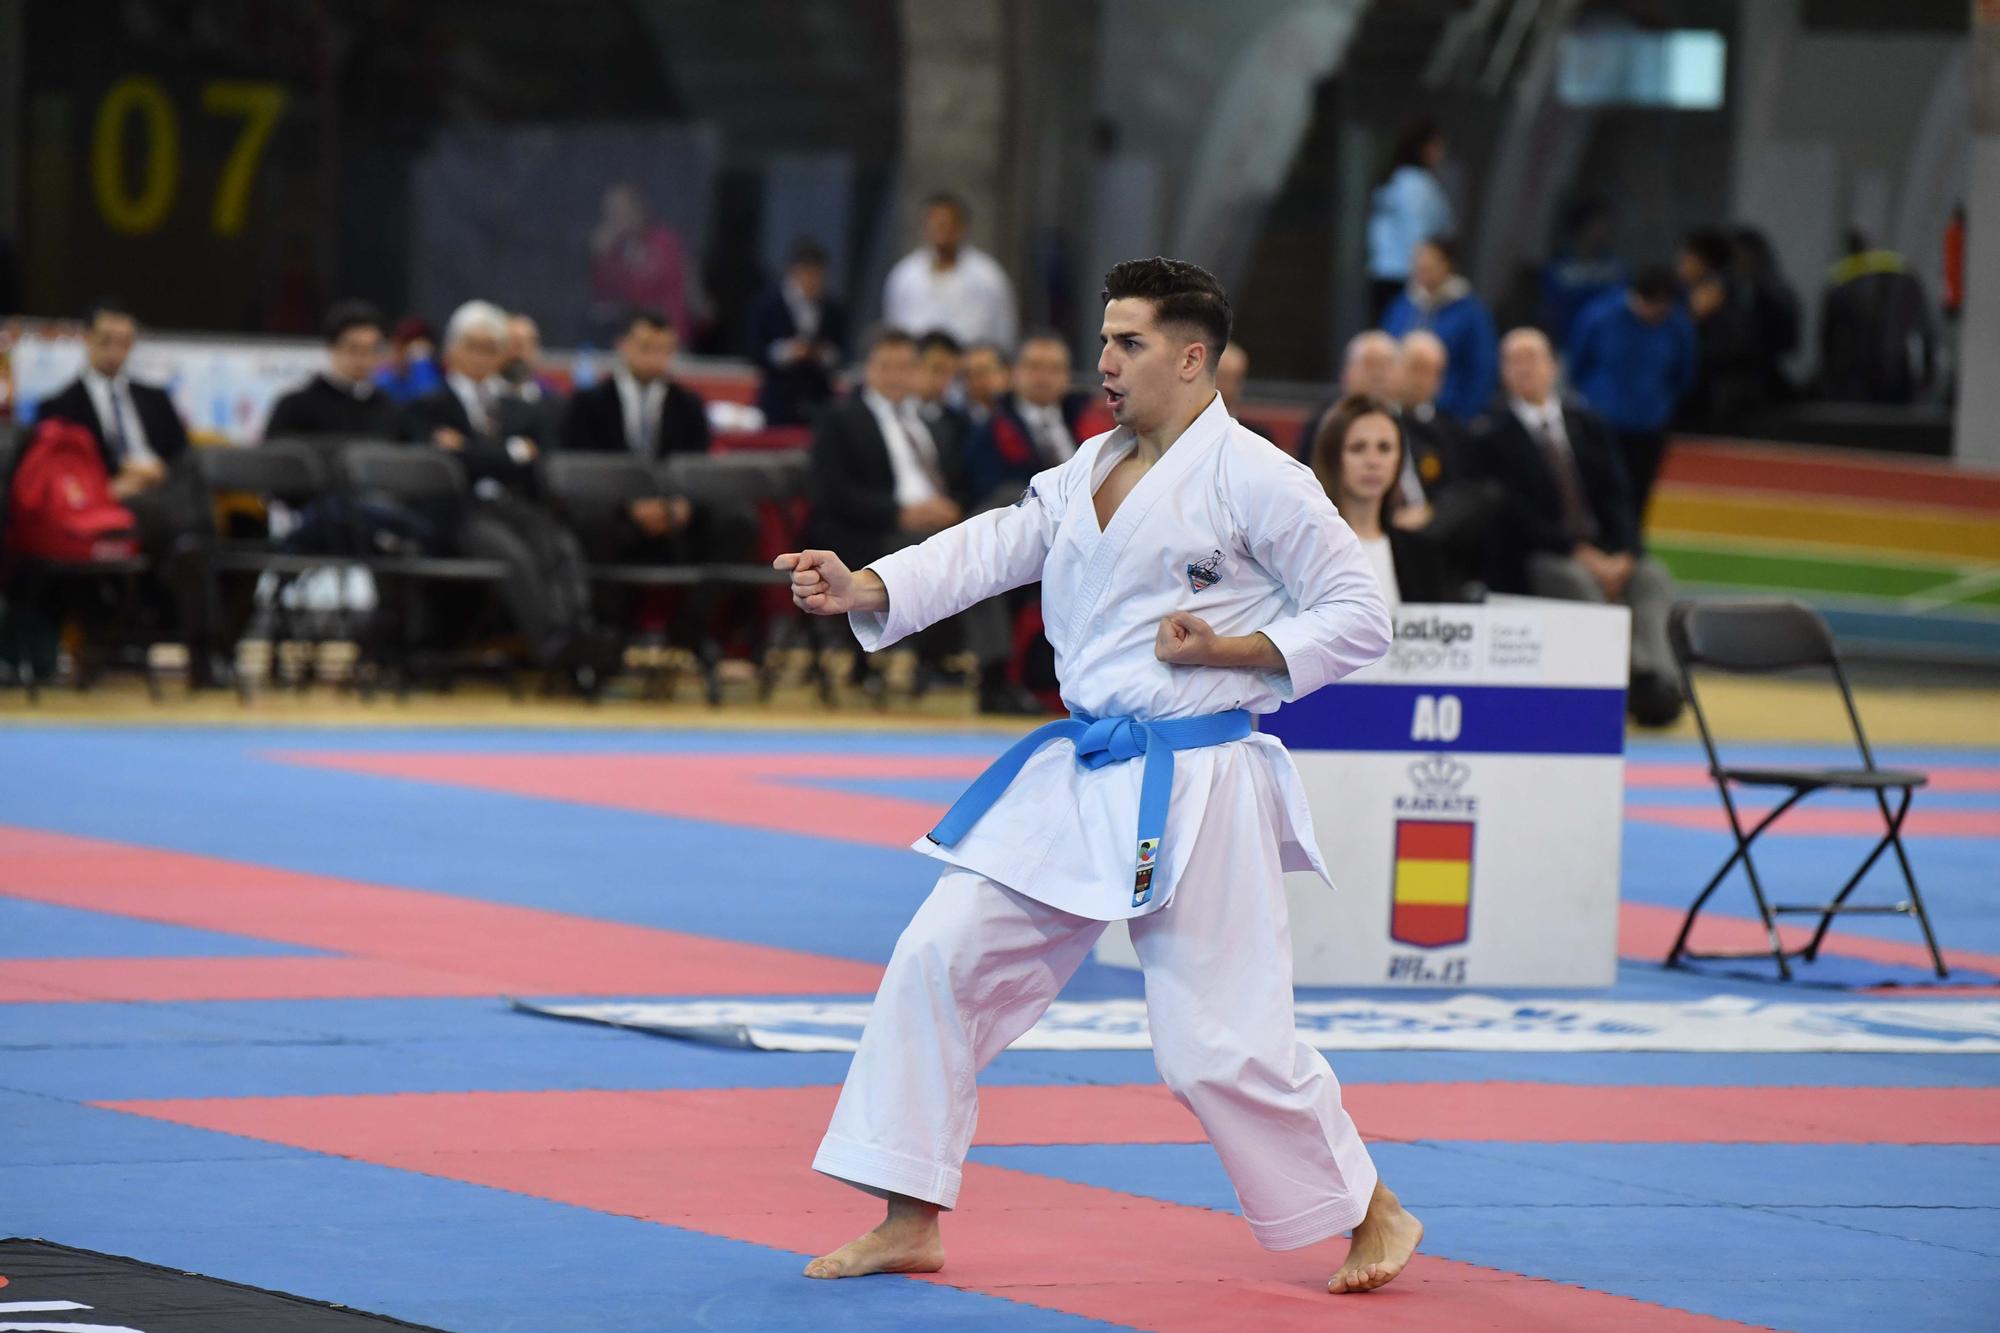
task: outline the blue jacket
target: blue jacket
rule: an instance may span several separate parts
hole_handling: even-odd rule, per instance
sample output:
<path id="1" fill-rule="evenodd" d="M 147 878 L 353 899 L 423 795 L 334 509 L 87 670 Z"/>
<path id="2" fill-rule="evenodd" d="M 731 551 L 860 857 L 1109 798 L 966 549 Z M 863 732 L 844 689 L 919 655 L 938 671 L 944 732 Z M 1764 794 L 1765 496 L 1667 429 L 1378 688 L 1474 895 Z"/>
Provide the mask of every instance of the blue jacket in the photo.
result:
<path id="1" fill-rule="evenodd" d="M 1428 329 L 1445 344 L 1448 360 L 1444 381 L 1435 403 L 1441 411 L 1466 423 L 1488 410 L 1496 391 L 1498 377 L 1496 332 L 1492 317 L 1478 297 L 1469 293 L 1424 313 L 1405 292 L 1397 296 L 1384 313 L 1382 329 L 1398 338 L 1415 329 Z"/>
<path id="2" fill-rule="evenodd" d="M 1617 431 L 1657 431 L 1665 426 L 1694 382 L 1697 354 L 1694 330 L 1688 315 L 1678 306 L 1662 324 L 1649 324 L 1632 312 L 1624 289 L 1600 296 L 1579 315 L 1567 349 L 1569 382 L 1573 390 Z"/>

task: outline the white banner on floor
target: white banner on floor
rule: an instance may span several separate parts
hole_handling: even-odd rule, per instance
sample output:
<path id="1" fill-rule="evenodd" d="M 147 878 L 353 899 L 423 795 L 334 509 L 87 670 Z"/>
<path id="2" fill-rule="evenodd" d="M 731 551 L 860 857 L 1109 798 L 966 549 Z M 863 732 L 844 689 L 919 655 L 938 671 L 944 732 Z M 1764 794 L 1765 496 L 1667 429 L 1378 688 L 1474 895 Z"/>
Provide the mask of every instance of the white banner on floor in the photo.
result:
<path id="1" fill-rule="evenodd" d="M 1763 1002 L 1736 997 L 1714 997 L 1692 1002 L 1504 998 L 1479 994 L 1431 1000 L 1305 1000 L 1297 1006 L 1298 1029 L 1307 1041 L 1324 1050 L 1452 1050 L 1521 1052 L 1674 1051 L 1729 1053 L 1798 1052 L 2000 1054 L 2000 1001 Z M 856 1050 L 869 1001 L 693 1001 L 555 1004 L 514 1003 L 523 1011 L 741 1048 L 794 1052 L 843 1052 Z M 1131 999 L 1054 1003 L 1040 1023 L 1011 1046 L 1016 1050 L 1137 1050 L 1151 1047 L 1144 1002 Z"/>

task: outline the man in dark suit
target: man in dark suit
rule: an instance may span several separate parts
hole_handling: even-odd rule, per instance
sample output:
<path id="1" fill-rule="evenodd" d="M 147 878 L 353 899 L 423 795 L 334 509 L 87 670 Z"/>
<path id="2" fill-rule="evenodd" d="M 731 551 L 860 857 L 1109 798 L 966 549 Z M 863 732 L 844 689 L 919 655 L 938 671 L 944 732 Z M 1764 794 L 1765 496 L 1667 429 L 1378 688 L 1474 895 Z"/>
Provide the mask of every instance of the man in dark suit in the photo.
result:
<path id="1" fill-rule="evenodd" d="M 197 685 L 212 683 L 216 672 L 206 650 L 201 577 L 192 546 L 209 531 L 213 521 L 193 466 L 187 431 L 167 391 L 132 379 L 125 368 L 137 338 L 137 319 L 121 302 L 105 300 L 92 307 L 85 316 L 86 365 L 77 379 L 40 405 L 36 421 L 55 419 L 73 423 L 91 431 L 106 467 L 111 494 L 132 512 L 143 552 L 152 560 L 158 590 L 148 594 L 149 606 L 171 605 L 189 652 L 191 678 Z"/>
<path id="2" fill-rule="evenodd" d="M 276 400 L 263 432 L 264 439 L 294 438 L 320 436 L 355 439 L 388 439 L 395 435 L 400 421 L 397 407 L 374 378 L 386 351 L 384 316 L 372 305 L 357 301 L 342 301 L 329 308 L 324 324 L 329 368 Z"/>
<path id="3" fill-rule="evenodd" d="M 807 425 L 834 394 L 832 373 L 846 354 L 847 326 L 844 308 L 826 294 L 828 256 L 814 241 L 803 240 L 793 246 L 783 280 L 760 297 L 750 317 L 750 351 L 762 374 L 757 403 L 771 426 Z"/>
<path id="4" fill-rule="evenodd" d="M 1609 428 L 1589 411 L 1563 403 L 1555 393 L 1556 363 L 1546 336 L 1532 327 L 1509 332 L 1501 346 L 1501 376 L 1506 406 L 1496 411 L 1476 445 L 1485 469 L 1504 489 L 1503 509 L 1497 529 L 1492 581 L 1496 589 L 1559 599 L 1624 604 L 1631 609 L 1631 681 L 1627 705 L 1642 725 L 1670 725 L 1682 708 L 1665 621 L 1676 592 L 1666 568 L 1640 550 L 1624 470 Z"/>
<path id="5" fill-rule="evenodd" d="M 185 427 L 166 390 L 131 379 L 125 368 L 138 334 L 136 318 L 117 301 L 104 301 L 93 307 L 85 316 L 86 366 L 76 380 L 42 403 L 36 419 L 60 419 L 83 426 L 93 434 L 105 464 L 113 496 L 134 512 L 144 550 L 157 557 L 167 551 L 200 513 L 190 513 L 191 486 L 182 480 L 190 475 L 182 464 L 190 448 Z"/>
<path id="6" fill-rule="evenodd" d="M 631 311 L 615 348 L 618 357 L 609 376 L 572 396 L 562 430 L 562 447 L 568 450 L 612 452 L 626 451 L 653 463 L 675 453 L 707 453 L 711 440 L 705 404 L 697 394 L 672 379 L 671 368 L 678 351 L 678 334 L 662 312 L 641 308 Z"/>
<path id="7" fill-rule="evenodd" d="M 404 436 L 411 441 L 431 443 L 460 457 L 478 493 L 489 497 L 502 490 L 526 497 L 534 492 L 533 464 L 545 442 L 537 438 L 538 415 L 510 393 L 499 373 L 505 354 L 507 327 L 505 312 L 486 301 L 467 301 L 456 310 L 447 325 L 443 355 L 445 374 L 443 386 L 410 402 L 405 415 Z"/>

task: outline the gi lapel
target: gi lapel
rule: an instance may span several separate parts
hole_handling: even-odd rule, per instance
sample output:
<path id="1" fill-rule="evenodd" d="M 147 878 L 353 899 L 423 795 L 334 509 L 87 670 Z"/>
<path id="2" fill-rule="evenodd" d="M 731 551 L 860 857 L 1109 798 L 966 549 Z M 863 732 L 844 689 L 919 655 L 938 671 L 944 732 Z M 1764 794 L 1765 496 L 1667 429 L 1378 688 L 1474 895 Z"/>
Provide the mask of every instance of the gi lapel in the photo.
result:
<path id="1" fill-rule="evenodd" d="M 1120 558 L 1145 523 L 1149 513 L 1180 481 L 1209 459 L 1227 435 L 1230 419 L 1218 395 L 1128 494 L 1089 550 L 1088 562 L 1070 618 L 1070 642 L 1080 644 L 1114 584 Z M 1074 511 L 1095 530 L 1097 523 L 1093 494 L 1115 462 L 1101 469 L 1093 465 L 1088 491 Z M 1096 461 L 1124 456 L 1131 432 L 1121 430 L 1120 436 L 1106 442 Z"/>

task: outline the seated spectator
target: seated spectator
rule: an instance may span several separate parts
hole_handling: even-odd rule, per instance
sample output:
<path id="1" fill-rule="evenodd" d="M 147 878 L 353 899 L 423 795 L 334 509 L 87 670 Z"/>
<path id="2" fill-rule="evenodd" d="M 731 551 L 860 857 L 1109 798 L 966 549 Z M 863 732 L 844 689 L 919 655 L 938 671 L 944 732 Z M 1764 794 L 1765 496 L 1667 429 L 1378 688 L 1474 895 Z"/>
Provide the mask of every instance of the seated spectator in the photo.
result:
<path id="1" fill-rule="evenodd" d="M 543 442 L 533 433 L 542 425 L 526 405 L 511 397 L 499 373 L 505 354 L 507 327 L 505 312 L 489 302 L 474 300 L 459 306 L 447 324 L 444 351 L 445 378 L 442 387 L 408 404 L 403 432 L 409 440 L 428 442 L 459 456 L 479 493 L 491 495 L 501 490 L 530 495 L 534 488 L 532 465 Z"/>
<path id="2" fill-rule="evenodd" d="M 1068 345 L 1053 331 L 1033 333 L 1022 345 L 1014 370 L 1014 388 L 998 401 L 987 423 L 973 434 L 964 456 L 966 487 L 974 512 L 1015 502 L 1035 473 L 1066 461 L 1077 451 L 1077 425 L 1087 404 L 1085 396 L 1069 392 L 1071 368 Z"/>
<path id="3" fill-rule="evenodd" d="M 530 436 L 550 447 L 556 447 L 564 411 L 563 395 L 557 384 L 543 373 L 543 355 L 538 323 L 530 316 L 517 312 L 508 315 L 506 352 L 501 366 L 502 394 L 520 404 L 523 417 L 534 422 Z"/>
<path id="4" fill-rule="evenodd" d="M 1457 601 L 1435 546 L 1392 521 L 1403 503 L 1399 480 L 1404 471 L 1404 442 L 1402 426 L 1391 403 L 1361 395 L 1350 395 L 1337 403 L 1321 422 L 1311 464 L 1328 496 L 1361 543 L 1375 569 L 1386 601 L 1393 608 L 1404 602 Z"/>
<path id="5" fill-rule="evenodd" d="M 949 460 L 962 459 L 972 428 L 970 417 L 957 403 L 961 395 L 958 379 L 962 353 L 961 345 L 947 333 L 934 331 L 923 336 L 918 342 L 919 368 L 915 398 L 910 406 L 921 418 L 942 458 Z M 947 472 L 955 471 L 957 464 L 947 461 Z M 956 497 L 963 504 L 968 497 L 961 495 Z"/>
<path id="6" fill-rule="evenodd" d="M 1696 352 L 1693 325 L 1678 305 L 1674 274 L 1662 265 L 1642 269 L 1630 288 L 1605 295 L 1580 315 L 1567 352 L 1571 388 L 1616 432 L 1619 450 L 1633 489 L 1634 519 L 1643 528 L 1647 505 L 1668 444 L 1667 429 L 1681 397 L 1693 386 Z"/>
<path id="7" fill-rule="evenodd" d="M 1492 317 L 1465 279 L 1456 272 L 1456 248 L 1447 238 L 1435 237 L 1419 245 L 1412 259 L 1410 283 L 1384 314 L 1383 329 L 1397 338 L 1417 328 L 1435 333 L 1447 348 L 1448 362 L 1445 382 L 1436 399 L 1439 409 L 1465 423 L 1487 410 L 1495 391 L 1495 335 Z"/>
<path id="8" fill-rule="evenodd" d="M 819 544 L 838 553 L 851 568 L 857 569 L 902 546 L 954 524 L 963 516 L 947 466 L 918 416 L 905 407 L 914 400 L 919 368 L 915 339 L 898 329 L 882 329 L 871 338 L 864 361 L 861 391 L 836 402 L 822 418 L 810 449 L 816 486 L 812 523 Z"/>
<path id="9" fill-rule="evenodd" d="M 1401 502 L 1396 511 L 1398 525 L 1409 531 L 1424 527 L 1432 518 L 1434 498 L 1465 478 L 1468 437 L 1465 427 L 1438 409 L 1436 398 L 1442 388 L 1449 361 L 1448 349 L 1434 333 L 1419 329 L 1406 334 L 1399 344 L 1392 397 L 1386 400 L 1399 412 L 1403 429 L 1404 461 L 1398 484 Z"/>
<path id="10" fill-rule="evenodd" d="M 55 419 L 81 426 L 92 434 L 104 463 L 112 496 L 132 512 L 142 550 L 155 564 L 154 577 L 162 586 L 149 589 L 148 604 L 171 602 L 191 655 L 191 675 L 197 685 L 209 683 L 213 671 L 201 649 L 202 609 L 197 570 L 177 557 L 184 540 L 209 531 L 212 520 L 191 464 L 189 437 L 172 399 L 164 389 L 132 379 L 126 368 L 138 334 L 137 319 L 121 302 L 106 299 L 93 306 L 84 317 L 86 363 L 78 378 L 40 404 L 36 422 Z"/>
<path id="11" fill-rule="evenodd" d="M 1663 565 L 1640 551 L 1623 469 L 1607 426 L 1587 410 L 1563 403 L 1556 395 L 1556 362 L 1545 334 L 1528 327 L 1508 333 L 1501 354 L 1506 407 L 1497 411 L 1477 446 L 1484 465 L 1505 489 L 1505 510 L 1497 529 L 1491 583 L 1497 590 L 1570 600 L 1621 603 L 1631 609 L 1631 681 L 1627 704 L 1643 725 L 1667 726 L 1682 707 L 1665 621 L 1676 590 Z"/>
<path id="12" fill-rule="evenodd" d="M 828 255 L 817 243 L 807 240 L 794 244 L 783 279 L 760 297 L 750 317 L 751 356 L 762 372 L 757 403 L 770 426 L 806 425 L 834 395 L 832 373 L 846 356 L 846 316 L 842 306 L 827 295 Z"/>
<path id="13" fill-rule="evenodd" d="M 1684 239 L 1677 264 L 1686 304 L 1696 335 L 1696 369 L 1694 382 L 1681 402 L 1679 423 L 1692 430 L 1728 430 L 1767 404 L 1768 396 L 1766 365 L 1753 305 L 1733 279 L 1734 253 L 1729 237 L 1718 229 L 1706 228 L 1689 233 Z"/>
<path id="14" fill-rule="evenodd" d="M 954 498 L 963 482 L 950 471 L 957 461 L 943 458 L 918 413 L 911 409 L 920 372 L 915 339 L 898 329 L 880 329 L 869 339 L 859 392 L 834 402 L 821 417 L 810 448 L 815 498 L 809 525 L 812 544 L 836 552 L 850 568 L 859 569 L 881 556 L 957 523 L 965 511 Z M 934 662 L 941 656 L 942 635 L 919 639 L 918 653 Z M 864 655 L 856 660 L 855 679 L 875 682 Z"/>
<path id="15" fill-rule="evenodd" d="M 462 460 L 473 487 L 473 499 L 461 508 L 432 507 L 419 515 L 432 534 L 423 544 L 433 553 L 460 554 L 500 561 L 510 568 L 500 593 L 530 660 L 538 665 L 601 669 L 606 646 L 592 619 L 584 555 L 575 537 L 533 499 L 538 487 L 533 465 L 546 441 L 533 434 L 545 424 L 500 376 L 508 339 L 507 314 L 489 301 L 473 300 L 460 305 L 447 323 L 444 345 L 445 384 L 441 389 L 410 404 L 404 426 L 406 439 L 444 450 Z M 447 591 L 448 619 L 461 620 L 468 609 Z"/>
<path id="16" fill-rule="evenodd" d="M 1339 393 L 1333 398 L 1319 405 L 1308 417 L 1300 433 L 1294 453 L 1303 461 L 1310 462 L 1322 420 L 1345 398 L 1356 394 L 1383 400 L 1394 401 L 1399 360 L 1398 340 L 1377 328 L 1356 333 L 1348 342 L 1344 350 Z"/>
<path id="17" fill-rule="evenodd" d="M 895 264 L 884 283 L 883 316 L 886 323 L 919 335 L 933 331 L 947 332 L 962 346 L 988 341 L 1012 349 L 1016 335 L 1015 299 L 1011 282 L 997 261 L 964 240 L 969 213 L 962 199 L 941 192 L 926 200 L 923 212 L 923 243 Z"/>
<path id="18" fill-rule="evenodd" d="M 345 301 L 335 304 L 327 313 L 323 330 L 328 350 L 328 368 L 277 400 L 263 430 L 264 439 L 323 436 L 358 439 L 389 439 L 396 434 L 398 407 L 375 379 L 385 349 L 384 320 L 377 308 L 364 302 Z"/>
<path id="19" fill-rule="evenodd" d="M 1820 390 L 1834 401 L 1891 404 L 1912 404 L 1929 384 L 1935 367 L 1935 331 L 1922 285 L 1895 252 L 1870 248 L 1865 237 L 1857 229 L 1848 233 L 1848 255 L 1832 267 L 1822 301 Z"/>
<path id="20" fill-rule="evenodd" d="M 695 392 L 671 378 L 679 341 L 671 323 L 661 311 L 637 308 L 629 312 L 615 347 L 617 359 L 610 375 L 570 398 L 561 433 L 562 447 L 569 450 L 612 452 L 627 450 L 653 463 L 675 453 L 706 453 L 712 442 L 705 404 Z"/>
<path id="21" fill-rule="evenodd" d="M 1591 199 L 1574 204 L 1566 221 L 1562 247 L 1543 267 L 1540 274 L 1544 325 L 1556 347 L 1568 347 L 1578 316 L 1598 299 L 1625 288 L 1629 269 L 1611 249 L 1613 216 L 1603 200 Z"/>
<path id="22" fill-rule="evenodd" d="M 994 343 L 977 343 L 967 349 L 962 362 L 961 374 L 965 410 L 975 428 L 985 424 L 998 400 L 1010 389 L 1012 371 L 1006 353 Z"/>
<path id="23" fill-rule="evenodd" d="M 435 332 L 421 316 L 410 314 L 398 321 L 391 335 L 390 362 L 376 372 L 376 381 L 393 403 L 404 404 L 434 392 L 442 385 L 442 377 L 435 355 Z"/>

